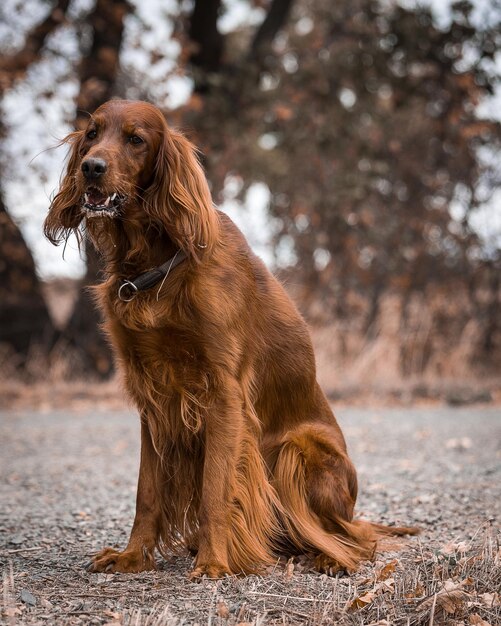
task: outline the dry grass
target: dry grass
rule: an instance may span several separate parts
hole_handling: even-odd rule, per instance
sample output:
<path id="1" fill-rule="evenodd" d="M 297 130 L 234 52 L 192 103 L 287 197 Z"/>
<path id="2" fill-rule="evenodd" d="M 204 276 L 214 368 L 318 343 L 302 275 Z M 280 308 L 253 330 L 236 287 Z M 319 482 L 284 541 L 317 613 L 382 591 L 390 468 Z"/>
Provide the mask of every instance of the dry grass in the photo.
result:
<path id="1" fill-rule="evenodd" d="M 364 352 L 349 365 L 336 351 L 336 332 L 328 327 L 312 331 L 317 361 L 317 373 L 319 382 L 329 399 L 339 404 L 366 406 L 404 406 L 443 403 L 454 405 L 465 405 L 479 403 L 501 404 L 501 380 L 499 376 L 485 376 L 481 378 L 442 378 L 427 374 L 404 377 L 394 375 L 386 369 L 388 365 L 385 353 L 372 348 L 368 357 Z M 35 351 L 22 372 L 16 371 L 14 358 L 0 349 L 0 387 L 1 409 L 36 409 L 44 411 L 65 408 L 70 405 L 76 411 L 90 408 L 103 409 L 122 409 L 129 406 L 119 374 L 104 382 L 91 376 L 76 378 L 72 375 L 74 366 L 64 353 L 54 354 L 49 363 Z M 360 363 L 367 360 L 370 365 L 360 368 Z M 372 361 L 378 353 L 376 363 Z M 377 362 L 385 365 L 380 367 Z"/>
<path id="2" fill-rule="evenodd" d="M 448 404 L 455 406 L 477 404 L 501 404 L 501 382 L 495 379 L 480 381 L 439 380 L 431 382 L 415 379 L 403 381 L 397 384 L 382 385 L 359 382 L 334 382 L 336 377 L 320 370 L 319 377 L 328 398 L 339 406 L 343 405 L 380 407 L 387 406 L 424 406 L 442 404 Z M 82 411 L 91 408 L 98 410 L 119 410 L 130 407 L 120 378 L 117 374 L 111 380 L 103 382 L 92 379 L 71 379 L 46 371 L 42 376 L 28 383 L 16 376 L 7 376 L 0 367 L 0 388 L 1 408 L 15 410 L 34 409 L 46 412 L 71 406 L 71 411 Z"/>
<path id="3" fill-rule="evenodd" d="M 48 570 L 36 598 L 22 589 L 23 574 L 7 567 L 4 575 L 2 613 L 6 624 L 64 623 L 69 624 L 89 623 L 130 626 L 180 626 L 184 624 L 206 624 L 210 626 L 301 624 L 316 626 L 395 625 L 409 626 L 468 625 L 493 626 L 501 624 L 501 605 L 498 593 L 501 585 L 501 555 L 499 540 L 490 524 L 486 523 L 470 541 L 457 541 L 440 546 L 413 540 L 398 544 L 387 544 L 374 563 L 366 564 L 355 575 L 332 578 L 312 572 L 307 558 L 278 564 L 267 576 L 234 577 L 219 581 L 204 580 L 199 584 L 188 582 L 182 572 L 188 564 L 187 559 L 177 559 L 160 572 L 135 575 L 109 575 L 87 576 L 88 584 L 82 587 L 81 577 L 75 578 L 74 585 L 65 580 L 64 590 L 58 589 L 58 576 Z M 54 612 L 54 607 L 66 600 L 64 615 Z M 38 606 L 29 606 L 35 600 Z"/>
<path id="4" fill-rule="evenodd" d="M 378 314 L 368 330 L 364 328 L 364 320 L 367 316 L 367 299 L 353 293 L 348 297 L 347 306 L 352 313 L 345 319 L 332 320 L 311 328 L 317 363 L 319 383 L 332 401 L 363 405 L 407 405 L 419 403 L 444 402 L 457 405 L 462 404 L 501 402 L 501 383 L 499 362 L 488 364 L 478 358 L 478 348 L 482 339 L 482 330 L 471 309 L 471 304 L 461 291 L 447 297 L 438 289 L 431 289 L 428 294 L 415 294 L 403 303 L 401 296 L 389 294 L 382 296 Z M 23 370 L 16 369 L 16 356 L 0 348 L 0 396 L 3 408 L 63 408 L 70 402 L 78 408 L 97 407 L 121 408 L 125 406 L 123 389 L 117 378 L 103 384 L 91 378 L 76 380 L 73 373 L 78 370 L 78 363 L 72 361 L 71 353 L 61 344 L 52 354 L 49 362 L 34 349 Z M 56 326 L 62 329 L 68 320 L 78 294 L 79 281 L 60 279 L 43 284 L 44 294 Z M 323 312 L 316 318 L 323 319 L 327 312 L 317 303 Z"/>
<path id="5" fill-rule="evenodd" d="M 43 412 L 71 407 L 72 411 L 85 410 L 89 408 L 102 409 L 125 409 L 128 405 L 119 374 L 104 382 L 93 376 L 75 378 L 72 372 L 79 369 L 62 347 L 56 348 L 49 361 L 33 348 L 22 370 L 17 367 L 15 356 L 0 346 L 0 388 L 1 408 L 18 410 L 25 409 L 35 409 Z"/>
<path id="6" fill-rule="evenodd" d="M 104 410 L 121 410 L 129 406 L 120 381 L 118 377 L 106 382 L 98 382 L 90 380 L 81 380 L 71 381 L 61 380 L 48 383 L 43 381 L 28 383 L 15 378 L 0 380 L 0 394 L 2 409 L 17 410 L 33 409 L 45 413 L 57 409 L 64 409 L 70 407 L 72 412 L 84 411 L 89 409 Z"/>

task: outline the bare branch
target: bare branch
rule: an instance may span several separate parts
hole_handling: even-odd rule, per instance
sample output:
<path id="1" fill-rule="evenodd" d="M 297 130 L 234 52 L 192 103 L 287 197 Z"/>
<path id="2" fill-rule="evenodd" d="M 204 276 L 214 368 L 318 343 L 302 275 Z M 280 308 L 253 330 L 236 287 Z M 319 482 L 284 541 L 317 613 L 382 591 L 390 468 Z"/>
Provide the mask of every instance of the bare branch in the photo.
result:
<path id="1" fill-rule="evenodd" d="M 294 0 L 272 0 L 271 5 L 265 19 L 257 31 L 250 48 L 249 59 L 253 61 L 260 61 L 269 49 L 275 37 L 279 31 L 284 26 Z"/>
<path id="2" fill-rule="evenodd" d="M 37 25 L 27 34 L 23 48 L 12 55 L 0 58 L 0 95 L 4 93 L 7 89 L 11 88 L 14 82 L 24 76 L 29 66 L 38 59 L 48 36 L 59 26 L 64 22 L 66 13 L 69 5 L 69 0 L 58 0 L 51 11 L 43 21 Z"/>
<path id="3" fill-rule="evenodd" d="M 196 47 L 190 58 L 191 63 L 195 66 L 206 72 L 217 72 L 220 68 L 223 46 L 223 38 L 218 29 L 217 22 L 221 4 L 220 0 L 196 0 L 193 11 L 190 18 L 190 23 L 189 34 Z"/>

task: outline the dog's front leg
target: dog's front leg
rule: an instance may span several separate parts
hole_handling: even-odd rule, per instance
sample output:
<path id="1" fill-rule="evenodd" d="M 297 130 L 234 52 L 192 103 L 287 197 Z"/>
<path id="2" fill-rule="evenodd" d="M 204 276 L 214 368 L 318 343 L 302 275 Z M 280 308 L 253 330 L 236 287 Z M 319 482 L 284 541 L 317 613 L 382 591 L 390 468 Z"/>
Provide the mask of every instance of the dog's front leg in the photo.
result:
<path id="1" fill-rule="evenodd" d="M 136 515 L 127 548 L 123 552 L 110 548 L 105 548 L 93 557 L 88 566 L 88 570 L 94 572 L 137 572 L 156 569 L 154 554 L 155 547 L 159 534 L 159 525 L 161 510 L 156 488 L 156 465 L 158 461 L 152 442 L 147 422 L 143 417 L 141 421 L 141 455 L 136 502 Z"/>
<path id="2" fill-rule="evenodd" d="M 230 568 L 228 556 L 229 533 L 231 532 L 231 509 L 235 486 L 236 470 L 242 435 L 242 402 L 240 390 L 237 383 L 230 383 L 225 385 L 224 397 L 219 397 L 205 424 L 205 450 L 202 481 L 202 489 L 199 516 L 198 550 L 194 569 L 190 575 L 191 580 L 206 575 L 210 578 L 219 578 L 233 573 Z"/>

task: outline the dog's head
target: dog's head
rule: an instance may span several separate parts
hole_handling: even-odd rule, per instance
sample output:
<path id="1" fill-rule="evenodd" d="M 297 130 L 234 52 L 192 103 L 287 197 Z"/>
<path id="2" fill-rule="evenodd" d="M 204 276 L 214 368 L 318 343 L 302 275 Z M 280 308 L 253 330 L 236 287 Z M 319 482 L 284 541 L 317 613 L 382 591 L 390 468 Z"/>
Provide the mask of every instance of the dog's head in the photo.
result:
<path id="1" fill-rule="evenodd" d="M 166 232 L 174 244 L 196 258 L 205 250 L 213 245 L 217 230 L 217 215 L 212 203 L 209 188 L 194 147 L 183 135 L 169 128 L 160 110 L 148 103 L 119 100 L 112 100 L 99 107 L 90 118 L 85 130 L 73 132 L 63 141 L 71 146 L 67 170 L 59 189 L 52 202 L 44 226 L 45 235 L 56 245 L 85 220 L 87 230 L 98 249 L 106 244 L 107 238 L 127 237 L 135 243 L 148 232 Z"/>

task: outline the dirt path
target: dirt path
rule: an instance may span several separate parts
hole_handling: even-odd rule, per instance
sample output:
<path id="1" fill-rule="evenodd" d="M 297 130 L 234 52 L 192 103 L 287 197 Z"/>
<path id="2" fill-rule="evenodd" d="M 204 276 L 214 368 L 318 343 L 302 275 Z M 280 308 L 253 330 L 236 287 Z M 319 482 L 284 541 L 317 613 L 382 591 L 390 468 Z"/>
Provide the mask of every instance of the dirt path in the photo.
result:
<path id="1" fill-rule="evenodd" d="M 16 624 L 259 624 L 429 624 L 431 613 L 435 624 L 501 624 L 499 597 L 500 574 L 499 525 L 501 502 L 501 414 L 500 408 L 363 410 L 345 407 L 337 412 L 360 476 L 359 514 L 372 520 L 412 523 L 424 528 L 420 538 L 393 545 L 354 575 L 331 578 L 313 573 L 304 558 L 285 568 L 281 562 L 268 576 L 189 583 L 190 558 L 178 557 L 166 562 L 158 558 L 159 572 L 135 575 L 90 575 L 82 568 L 90 555 L 105 545 L 125 545 L 133 518 L 138 458 L 139 424 L 133 413 L 0 413 L 0 561 L 4 572 L 1 622 Z M 442 600 L 444 595 L 456 598 L 452 605 Z"/>

